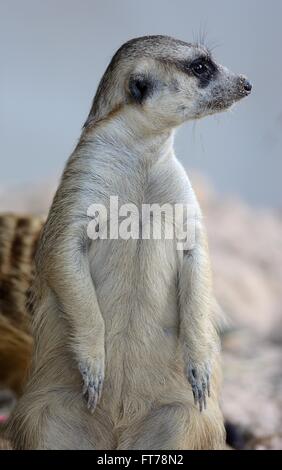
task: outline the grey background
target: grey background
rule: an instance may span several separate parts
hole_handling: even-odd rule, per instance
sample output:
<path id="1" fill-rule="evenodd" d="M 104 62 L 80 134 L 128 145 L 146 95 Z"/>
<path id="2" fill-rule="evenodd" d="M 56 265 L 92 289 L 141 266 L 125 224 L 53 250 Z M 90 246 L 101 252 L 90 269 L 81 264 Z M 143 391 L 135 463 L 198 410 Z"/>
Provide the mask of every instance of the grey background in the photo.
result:
<path id="1" fill-rule="evenodd" d="M 188 124 L 178 131 L 176 142 L 177 154 L 188 169 L 197 169 L 209 177 L 218 192 L 237 195 L 256 205 L 281 207 L 282 199 L 281 171 L 282 167 L 282 63 L 281 56 L 282 34 L 282 0 L 277 0 L 120 0 L 0 0 L 0 42 L 1 62 L 0 85 L 0 186 L 44 180 L 59 175 L 67 158 L 75 144 L 88 111 L 99 80 L 114 51 L 125 41 L 133 37 L 148 34 L 167 34 L 189 41 L 198 39 L 201 32 L 206 31 L 206 45 L 215 47 L 214 54 L 219 61 L 235 71 L 245 73 L 253 83 L 254 89 L 252 96 L 237 106 L 233 112 L 205 119 L 194 125 Z"/>

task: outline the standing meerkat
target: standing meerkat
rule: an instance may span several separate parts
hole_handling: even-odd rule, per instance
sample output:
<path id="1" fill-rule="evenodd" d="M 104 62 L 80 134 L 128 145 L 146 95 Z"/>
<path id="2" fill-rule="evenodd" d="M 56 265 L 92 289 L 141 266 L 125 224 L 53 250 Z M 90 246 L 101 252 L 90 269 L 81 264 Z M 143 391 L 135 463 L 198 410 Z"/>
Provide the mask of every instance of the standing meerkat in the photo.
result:
<path id="1" fill-rule="evenodd" d="M 199 206 L 186 173 L 173 153 L 173 131 L 184 122 L 225 110 L 251 92 L 251 85 L 243 76 L 234 74 L 215 62 L 206 48 L 163 36 L 149 36 L 131 40 L 122 46 L 114 56 L 100 83 L 78 145 L 68 161 L 43 231 L 37 255 L 36 267 L 34 332 L 35 350 L 29 380 L 24 394 L 17 406 L 10 424 L 10 435 L 16 448 L 21 449 L 219 449 L 224 447 L 225 436 L 222 416 L 219 406 L 220 370 L 220 356 L 207 244 Z M 97 238 L 92 241 L 88 235 L 89 222 L 88 209 L 94 203 L 110 208 L 110 196 L 118 196 L 121 204 L 131 203 L 140 208 L 142 204 L 187 204 L 195 210 L 195 240 L 191 249 L 177 250 L 175 240 Z M 104 225 L 110 220 L 99 220 Z"/>

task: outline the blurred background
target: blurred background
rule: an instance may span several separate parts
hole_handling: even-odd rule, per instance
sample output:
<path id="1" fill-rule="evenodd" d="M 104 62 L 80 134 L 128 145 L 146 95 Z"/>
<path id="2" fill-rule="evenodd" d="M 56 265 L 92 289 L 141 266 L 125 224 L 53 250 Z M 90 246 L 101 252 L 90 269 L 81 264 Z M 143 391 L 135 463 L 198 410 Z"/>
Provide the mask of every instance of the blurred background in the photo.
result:
<path id="1" fill-rule="evenodd" d="M 224 359 L 224 383 L 222 401 L 224 413 L 239 447 L 264 448 L 282 448 L 282 210 L 282 70 L 281 57 L 282 35 L 282 2 L 278 0 L 173 0 L 119 0 L 24 0 L 0 0 L 0 39 L 1 61 L 0 88 L 0 210 L 45 215 L 65 162 L 76 143 L 99 81 L 115 50 L 129 38 L 150 34 L 167 34 L 189 42 L 202 40 L 212 51 L 217 60 L 234 71 L 246 74 L 254 86 L 252 95 L 227 113 L 183 126 L 177 133 L 176 152 L 194 182 L 207 222 L 214 273 L 216 294 L 228 321 L 223 337 Z"/>

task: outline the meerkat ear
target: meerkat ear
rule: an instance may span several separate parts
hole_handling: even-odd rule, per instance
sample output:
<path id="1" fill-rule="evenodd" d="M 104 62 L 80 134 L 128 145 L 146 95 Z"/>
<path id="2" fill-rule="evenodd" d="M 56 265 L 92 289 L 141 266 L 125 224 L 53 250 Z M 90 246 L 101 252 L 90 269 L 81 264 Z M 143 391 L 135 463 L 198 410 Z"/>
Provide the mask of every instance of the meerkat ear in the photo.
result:
<path id="1" fill-rule="evenodd" d="M 139 74 L 137 75 L 132 75 L 129 80 L 129 91 L 131 96 L 134 100 L 135 101 L 141 104 L 150 95 L 155 87 L 155 83 L 153 79 L 147 75 Z"/>

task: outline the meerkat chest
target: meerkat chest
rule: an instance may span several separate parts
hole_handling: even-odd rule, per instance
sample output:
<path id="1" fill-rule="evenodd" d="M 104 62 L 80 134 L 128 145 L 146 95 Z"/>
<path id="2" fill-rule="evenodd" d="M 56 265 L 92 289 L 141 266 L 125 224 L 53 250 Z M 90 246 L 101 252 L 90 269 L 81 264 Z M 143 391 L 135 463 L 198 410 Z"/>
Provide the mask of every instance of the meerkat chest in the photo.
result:
<path id="1" fill-rule="evenodd" d="M 132 292 L 146 292 L 150 301 L 163 300 L 161 296 L 157 296 L 151 291 L 160 292 L 166 292 L 170 289 L 174 289 L 179 258 L 177 240 L 175 232 L 177 214 L 175 208 L 177 204 L 180 211 L 180 220 L 184 221 L 185 213 L 185 205 L 194 207 L 194 197 L 190 190 L 191 186 L 186 176 L 174 161 L 169 161 L 164 164 L 155 165 L 149 172 L 134 174 L 130 172 L 130 177 L 123 176 L 123 180 L 116 176 L 115 183 L 111 185 L 109 192 L 104 204 L 93 205 L 89 214 L 93 216 L 88 226 L 88 235 L 91 239 L 91 246 L 89 252 L 92 275 L 98 294 L 101 298 L 101 302 L 109 305 L 108 288 L 112 286 L 111 294 L 116 293 L 119 300 L 126 298 L 128 294 L 132 299 Z M 173 295 L 168 299 L 174 302 Z M 182 205 L 184 210 L 181 216 Z"/>
<path id="2" fill-rule="evenodd" d="M 125 241 L 132 240 L 157 240 L 165 238 L 172 239 L 172 231 L 178 223 L 177 217 L 183 220 L 189 216 L 188 212 L 193 215 L 198 211 L 197 202 L 186 174 L 176 160 L 170 160 L 152 165 L 149 169 L 143 164 L 130 167 L 123 171 L 116 171 L 114 166 L 100 179 L 103 190 L 98 188 L 97 193 L 104 195 L 88 208 L 88 215 L 91 219 L 88 226 L 88 235 L 91 240 L 121 240 Z M 136 250 L 141 244 L 132 243 Z"/>

